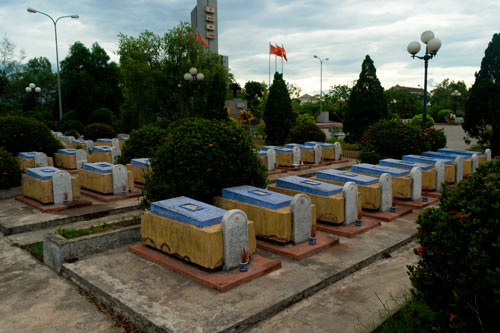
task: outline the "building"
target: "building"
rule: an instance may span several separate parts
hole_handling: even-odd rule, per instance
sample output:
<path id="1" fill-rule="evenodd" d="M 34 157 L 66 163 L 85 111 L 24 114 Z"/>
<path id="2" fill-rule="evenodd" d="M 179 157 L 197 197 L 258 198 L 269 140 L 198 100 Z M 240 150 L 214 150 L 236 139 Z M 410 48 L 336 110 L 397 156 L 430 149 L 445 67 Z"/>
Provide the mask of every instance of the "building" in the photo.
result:
<path id="1" fill-rule="evenodd" d="M 388 90 L 393 90 L 397 91 L 401 90 L 405 90 L 409 92 L 411 94 L 423 95 L 424 93 L 424 89 L 411 87 L 406 87 L 397 85 L 392 87 Z"/>

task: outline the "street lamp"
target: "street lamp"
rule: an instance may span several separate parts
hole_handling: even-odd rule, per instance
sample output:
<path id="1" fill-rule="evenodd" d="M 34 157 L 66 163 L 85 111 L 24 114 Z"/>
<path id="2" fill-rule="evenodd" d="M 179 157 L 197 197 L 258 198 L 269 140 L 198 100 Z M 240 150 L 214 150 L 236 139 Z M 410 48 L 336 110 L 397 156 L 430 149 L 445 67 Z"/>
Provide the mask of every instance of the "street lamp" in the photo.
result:
<path id="1" fill-rule="evenodd" d="M 421 47 L 419 42 L 415 41 L 409 43 L 407 47 L 408 52 L 412 55 L 412 58 L 416 58 L 424 60 L 425 73 L 424 78 L 424 94 L 423 113 L 423 117 L 422 126 L 425 130 L 426 117 L 427 109 L 427 83 L 428 61 L 437 55 L 437 53 L 441 46 L 441 41 L 437 38 L 435 38 L 433 31 L 424 31 L 421 35 L 421 41 L 426 44 L 426 48 L 424 56 L 418 56 L 416 55 L 420 50 Z"/>
<path id="2" fill-rule="evenodd" d="M 328 58 L 322 59 L 316 55 L 312 56 L 320 61 L 320 115 L 322 111 L 322 65 L 323 61 L 327 61 L 330 59 Z"/>
<path id="3" fill-rule="evenodd" d="M 56 52 L 57 76 L 58 90 L 59 108 L 59 112 L 60 120 L 62 120 L 62 101 L 61 96 L 60 75 L 59 63 L 58 54 L 57 31 L 57 29 L 56 25 L 58 21 L 63 18 L 67 18 L 78 19 L 80 16 L 75 14 L 73 15 L 60 16 L 55 20 L 49 15 L 45 13 L 32 8 L 27 8 L 27 11 L 31 13 L 39 13 L 46 16 L 50 18 L 54 25 L 55 38 Z"/>
<path id="4" fill-rule="evenodd" d="M 40 93 L 41 92 L 41 88 L 39 87 L 35 87 L 37 86 L 33 83 L 30 83 L 26 88 L 25 86 L 25 90 L 28 94 L 29 93 L 33 91 L 37 93 Z"/>
<path id="5" fill-rule="evenodd" d="M 198 71 L 195 67 L 191 67 L 188 72 L 184 74 L 184 80 L 185 80 L 194 84 L 195 84 L 199 81 L 203 81 L 204 79 L 204 74 L 202 73 L 198 73 Z M 195 116 L 195 96 L 197 92 L 196 89 L 196 84 L 195 86 L 195 90 L 192 97 L 192 107 L 193 113 Z"/>
<path id="6" fill-rule="evenodd" d="M 395 99 L 391 100 L 390 102 L 392 106 L 392 112 L 394 115 L 395 111 L 395 107 L 397 103 L 397 100 Z"/>

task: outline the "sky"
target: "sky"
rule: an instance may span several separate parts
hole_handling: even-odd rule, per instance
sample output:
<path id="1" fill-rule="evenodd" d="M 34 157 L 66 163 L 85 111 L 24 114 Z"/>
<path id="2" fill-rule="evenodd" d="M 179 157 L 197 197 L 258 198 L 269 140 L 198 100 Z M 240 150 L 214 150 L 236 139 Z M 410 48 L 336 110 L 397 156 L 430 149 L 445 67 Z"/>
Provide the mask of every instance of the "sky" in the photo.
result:
<path id="1" fill-rule="evenodd" d="M 474 73 L 478 71 L 486 48 L 494 33 L 500 32 L 500 0 L 249 0 L 218 0 L 219 53 L 228 56 L 230 71 L 242 86 L 248 81 L 268 82 L 269 64 L 269 42 L 285 45 L 288 61 L 283 64 L 284 80 L 302 89 L 302 94 L 320 94 L 320 61 L 312 57 L 329 58 L 322 66 L 323 93 L 333 85 L 344 84 L 351 86 L 358 79 L 364 57 L 368 54 L 374 62 L 381 85 L 386 89 L 398 84 L 402 86 L 423 87 L 424 77 L 424 61 L 411 58 L 406 49 L 408 42 L 419 41 L 422 31 L 431 30 L 441 40 L 442 46 L 436 57 L 429 61 L 428 83 L 430 90 L 445 79 L 464 81 L 469 88 L 474 82 Z M 89 47 L 95 42 L 105 49 L 113 61 L 120 62 L 117 53 L 119 32 L 133 37 L 146 30 L 162 34 L 183 21 L 190 22 L 190 12 L 196 4 L 196 0 L 0 0 L 0 34 L 25 52 L 26 59 L 43 56 L 48 58 L 55 67 L 55 48 L 53 24 L 47 16 L 26 12 L 29 6 L 55 17 L 78 14 L 80 19 L 63 18 L 57 24 L 60 62 L 67 55 L 70 47 L 77 40 Z M 275 72 L 273 57 L 271 71 Z M 281 59 L 277 64 L 281 72 Z"/>

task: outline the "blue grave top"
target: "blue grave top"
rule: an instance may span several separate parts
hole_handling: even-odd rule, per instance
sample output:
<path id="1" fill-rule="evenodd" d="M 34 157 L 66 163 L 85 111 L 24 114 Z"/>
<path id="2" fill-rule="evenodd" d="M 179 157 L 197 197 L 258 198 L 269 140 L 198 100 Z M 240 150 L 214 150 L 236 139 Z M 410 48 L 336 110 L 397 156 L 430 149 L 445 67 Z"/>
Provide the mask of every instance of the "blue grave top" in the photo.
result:
<path id="1" fill-rule="evenodd" d="M 97 142 L 102 142 L 111 143 L 112 141 L 112 139 L 106 138 L 99 138 L 98 137 Z"/>
<path id="2" fill-rule="evenodd" d="M 82 144 L 80 145 L 86 144 L 86 141 L 84 140 L 80 140 L 77 139 L 69 141 L 74 144 Z"/>
<path id="3" fill-rule="evenodd" d="M 442 153 L 430 151 L 426 151 L 428 152 L 423 152 L 422 155 L 425 156 L 438 158 L 451 160 L 455 160 L 456 157 L 463 157 L 462 155 L 449 153 Z"/>
<path id="4" fill-rule="evenodd" d="M 277 179 L 276 184 L 277 187 L 285 188 L 308 193 L 324 196 L 330 196 L 342 192 L 343 187 L 336 185 L 307 178 L 295 176 L 290 176 Z"/>
<path id="5" fill-rule="evenodd" d="M 324 170 L 316 172 L 316 177 L 322 179 L 328 180 L 345 183 L 346 182 L 353 182 L 359 185 L 364 185 L 366 186 L 380 182 L 378 178 L 364 175 L 357 174 L 345 171 L 338 170 L 332 169 Z"/>
<path id="6" fill-rule="evenodd" d="M 334 144 L 326 143 L 322 142 L 310 141 L 309 142 L 305 142 L 305 145 L 308 146 L 316 146 L 314 145 L 318 144 L 322 147 L 326 148 L 330 147 L 334 147 Z"/>
<path id="7" fill-rule="evenodd" d="M 390 159 L 384 159 L 379 161 L 379 165 L 386 166 L 398 168 L 411 169 L 414 167 L 419 167 L 423 171 L 432 169 L 432 165 L 416 162 L 402 160 L 392 159 L 388 158 Z"/>
<path id="8" fill-rule="evenodd" d="M 279 147 L 275 148 L 276 153 L 277 152 L 284 153 L 293 153 L 293 150 L 289 148 L 286 148 Z"/>
<path id="9" fill-rule="evenodd" d="M 59 134 L 58 139 L 68 139 L 68 136 L 60 135 Z"/>
<path id="10" fill-rule="evenodd" d="M 356 172 L 381 175 L 384 173 L 387 173 L 395 177 L 405 176 L 410 174 L 409 170 L 404 170 L 388 167 L 370 164 L 362 163 L 360 164 L 354 165 L 351 167 L 351 171 Z"/>
<path id="11" fill-rule="evenodd" d="M 44 167 L 30 168 L 26 169 L 26 174 L 32 177 L 34 177 L 43 180 L 50 180 L 55 172 L 59 170 L 58 168 L 47 166 L 48 167 Z"/>
<path id="12" fill-rule="evenodd" d="M 262 150 L 258 150 L 260 151 L 256 151 L 256 154 L 260 156 L 267 155 L 266 151 Z"/>
<path id="13" fill-rule="evenodd" d="M 297 147 L 301 150 L 310 150 L 314 149 L 314 146 L 309 146 L 298 144 L 293 143 L 291 144 L 285 144 L 285 148 L 289 148 L 291 149 L 295 147 Z"/>
<path id="14" fill-rule="evenodd" d="M 131 160 L 130 164 L 143 167 L 148 167 L 152 166 L 150 164 L 149 158 L 134 158 L 136 159 L 131 159 Z"/>
<path id="15" fill-rule="evenodd" d="M 122 138 L 129 138 L 129 134 L 123 133 L 119 133 L 117 136 L 117 137 Z"/>
<path id="16" fill-rule="evenodd" d="M 86 170 L 95 172 L 99 173 L 103 173 L 108 174 L 106 173 L 111 173 L 112 171 L 113 164 L 105 162 L 97 162 L 93 163 L 86 163 L 83 165 L 83 169 Z"/>
<path id="17" fill-rule="evenodd" d="M 26 158 L 30 159 L 35 157 L 35 154 L 38 152 L 19 152 L 17 156 L 19 157 Z"/>
<path id="18" fill-rule="evenodd" d="M 281 147 L 275 146 L 262 146 L 262 150 L 266 151 L 270 149 L 276 149 Z"/>
<path id="19" fill-rule="evenodd" d="M 476 154 L 478 155 L 482 155 L 482 153 L 480 152 L 474 151 L 470 151 L 460 150 L 448 148 L 441 148 L 437 150 L 439 151 L 437 152 L 444 153 L 448 153 L 457 154 L 463 156 L 472 156 Z"/>
<path id="20" fill-rule="evenodd" d="M 276 209 L 289 206 L 293 197 L 286 195 L 247 185 L 242 185 L 244 186 L 240 186 L 222 189 L 222 197 L 224 198 L 242 202 L 251 204 L 267 208 Z"/>
<path id="21" fill-rule="evenodd" d="M 119 140 L 124 141 L 130 140 L 129 139 L 129 137 L 119 137 Z"/>
<path id="22" fill-rule="evenodd" d="M 151 203 L 151 212 L 158 215 L 193 225 L 202 228 L 221 223 L 224 214 L 228 211 L 184 196 L 182 197 L 178 197 Z"/>
<path id="23" fill-rule="evenodd" d="M 72 148 L 66 148 L 62 149 L 58 149 L 58 151 L 56 151 L 60 154 L 67 155 L 76 155 L 76 150 L 78 149 Z"/>
<path id="24" fill-rule="evenodd" d="M 103 152 L 110 152 L 112 151 L 112 147 L 110 146 L 94 146 L 93 148 L 92 146 L 92 151 Z"/>
<path id="25" fill-rule="evenodd" d="M 434 164 L 438 162 L 439 161 L 443 162 L 443 164 L 451 164 L 452 162 L 451 160 L 445 159 L 436 158 L 425 156 L 415 155 L 409 154 L 411 155 L 403 155 L 402 159 L 408 161 L 418 162 L 421 163 Z"/>

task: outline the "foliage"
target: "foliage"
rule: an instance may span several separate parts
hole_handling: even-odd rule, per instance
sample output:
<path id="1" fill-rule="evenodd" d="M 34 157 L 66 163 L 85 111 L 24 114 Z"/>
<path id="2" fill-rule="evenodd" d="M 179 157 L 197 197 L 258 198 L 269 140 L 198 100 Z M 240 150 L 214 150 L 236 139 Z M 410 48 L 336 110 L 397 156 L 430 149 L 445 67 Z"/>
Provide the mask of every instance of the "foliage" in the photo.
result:
<path id="1" fill-rule="evenodd" d="M 296 120 L 296 121 L 295 125 L 299 125 L 305 123 L 309 123 L 316 124 L 316 122 L 315 118 L 311 115 L 307 113 L 302 113 L 304 114 L 299 114 Z"/>
<path id="2" fill-rule="evenodd" d="M 419 138 L 423 137 L 429 144 L 431 148 L 429 149 L 432 151 L 436 151 L 441 148 L 443 148 L 446 146 L 447 140 L 446 136 L 444 132 L 444 129 L 438 129 L 431 127 L 427 128 L 423 130 L 423 136 Z"/>
<path id="3" fill-rule="evenodd" d="M 100 138 L 115 138 L 117 134 L 115 130 L 110 126 L 105 124 L 98 123 L 94 123 L 94 124 L 87 125 L 84 129 L 84 134 L 85 140 L 91 140 L 95 141 Z"/>
<path id="4" fill-rule="evenodd" d="M 262 121 L 255 127 L 255 134 L 256 134 L 265 139 L 266 137 L 265 123 L 266 122 Z"/>
<path id="5" fill-rule="evenodd" d="M 475 81 L 469 92 L 469 98 L 466 103 L 464 121 L 462 125 L 463 129 L 472 137 L 477 138 L 480 144 L 490 145 L 492 152 L 496 155 L 500 154 L 500 56 L 500 33 L 496 33 L 489 44 L 485 51 L 485 55 L 481 62 L 481 67 L 478 73 L 475 74 Z M 491 126 L 491 137 L 488 136 L 488 126 Z"/>
<path id="6" fill-rule="evenodd" d="M 77 119 L 77 115 L 76 111 L 72 110 L 69 111 L 65 112 L 64 112 L 62 116 L 61 122 L 64 122 L 68 120 L 75 120 Z"/>
<path id="7" fill-rule="evenodd" d="M 106 124 L 111 126 L 112 125 L 115 118 L 115 116 L 112 111 L 106 108 L 99 108 L 91 113 L 86 122 L 90 124 L 95 123 L 101 123 Z"/>
<path id="8" fill-rule="evenodd" d="M 450 109 L 443 109 L 438 112 L 436 117 L 436 121 L 442 123 L 446 123 L 448 119 L 448 115 L 454 112 Z"/>
<path id="9" fill-rule="evenodd" d="M 329 91 L 323 96 L 324 101 L 323 106 L 325 111 L 330 111 L 330 119 L 340 122 L 344 119 L 348 104 L 351 92 L 351 88 L 347 85 L 337 85 L 330 87 Z"/>
<path id="10" fill-rule="evenodd" d="M 305 123 L 298 124 L 292 129 L 289 136 L 287 141 L 295 143 L 303 144 L 308 141 L 312 141 L 325 142 L 326 136 L 324 132 L 314 123 L 308 122 L 303 122 Z"/>
<path id="11" fill-rule="evenodd" d="M 410 123 L 414 126 L 417 127 L 422 127 L 422 124 L 423 114 L 418 114 L 413 117 Z M 426 128 L 431 127 L 434 125 L 434 120 L 431 116 L 427 114 L 426 117 L 426 122 L 425 124 Z"/>
<path id="12" fill-rule="evenodd" d="M 49 156 L 53 156 L 57 149 L 62 148 L 60 142 L 52 136 L 50 129 L 44 124 L 37 120 L 29 118 L 17 116 L 7 116 L 5 117 L 0 117 L 0 146 L 2 146 L 11 153 L 17 155 L 18 152 L 26 152 L 33 151 L 44 152 Z"/>
<path id="13" fill-rule="evenodd" d="M 254 153 L 250 137 L 243 129 L 227 121 L 208 120 L 199 118 L 189 118 L 173 122 L 169 128 L 169 133 L 166 139 L 159 147 L 151 159 L 152 173 L 145 176 L 145 181 L 143 206 L 148 206 L 150 202 L 180 196 L 184 196 L 210 203 L 213 197 L 221 194 L 221 189 L 226 187 L 237 186 L 244 184 L 262 187 L 266 186 L 266 171 Z"/>
<path id="14" fill-rule="evenodd" d="M 404 119 L 411 119 L 415 115 L 422 111 L 421 107 L 417 108 L 420 104 L 416 103 L 418 99 L 422 99 L 422 96 L 410 93 L 408 90 L 400 87 L 394 87 L 384 92 L 388 103 L 388 107 L 390 112 L 398 115 L 399 118 Z"/>
<path id="15" fill-rule="evenodd" d="M 267 91 L 267 87 L 264 83 L 260 83 L 255 81 L 249 81 L 245 83 L 243 96 L 247 101 L 248 108 L 253 111 L 252 112 L 256 117 L 262 118 L 264 106 L 263 105 L 264 96 Z"/>
<path id="16" fill-rule="evenodd" d="M 134 130 L 130 133 L 130 138 L 125 143 L 117 163 L 125 165 L 130 162 L 131 159 L 136 158 L 151 158 L 160 145 L 167 136 L 168 132 L 166 128 L 157 126 L 153 124 L 142 126 L 140 129 Z"/>
<path id="17" fill-rule="evenodd" d="M 275 72 L 273 83 L 271 86 L 263 118 L 266 124 L 266 142 L 273 145 L 280 145 L 284 144 L 291 129 L 295 122 L 295 115 L 291 108 L 291 103 L 286 84 L 282 77 L 282 74 Z"/>
<path id="18" fill-rule="evenodd" d="M 315 120 L 320 114 L 320 105 L 319 101 L 307 101 L 309 102 L 304 102 L 299 105 L 299 113 L 302 114 L 306 114 L 312 116 Z"/>
<path id="19" fill-rule="evenodd" d="M 27 251 L 33 256 L 37 259 L 43 262 L 43 242 L 41 241 L 39 242 L 38 242 L 26 245 L 22 245 L 21 248 Z"/>
<path id="20" fill-rule="evenodd" d="M 460 182 L 455 190 L 443 189 L 440 207 L 427 210 L 417 218 L 420 247 L 414 252 L 421 258 L 417 264 L 408 268 L 415 296 L 426 303 L 436 314 L 437 321 L 443 331 L 485 332 L 493 332 L 498 330 L 498 313 L 500 313 L 500 242 L 500 163 L 496 161 L 481 165 L 470 178 Z"/>
<path id="21" fill-rule="evenodd" d="M 239 121 L 243 124 L 245 125 L 249 125 L 255 118 L 251 111 L 252 110 L 243 110 L 239 113 L 238 117 Z"/>
<path id="22" fill-rule="evenodd" d="M 469 95 L 466 85 L 463 81 L 455 82 L 445 78 L 437 87 L 431 91 L 430 101 L 431 105 L 427 112 L 434 118 L 437 117 L 438 112 L 444 109 L 451 109 L 455 113 L 459 115 L 463 115 L 464 107 Z M 455 93 L 455 89 L 456 91 L 458 94 Z"/>
<path id="23" fill-rule="evenodd" d="M 77 130 L 73 129 L 71 129 L 64 132 L 65 137 L 66 136 L 72 136 L 76 138 L 77 140 L 80 136 L 80 134 Z"/>
<path id="24" fill-rule="evenodd" d="M 343 127 L 346 134 L 346 141 L 351 142 L 355 142 L 359 140 L 368 126 L 375 123 L 379 120 L 387 117 L 387 104 L 383 89 L 376 75 L 376 70 L 371 58 L 367 55 L 363 61 L 362 68 L 359 78 L 351 92 L 347 111 L 343 120 Z"/>
<path id="25" fill-rule="evenodd" d="M 66 120 L 62 122 L 61 122 L 59 126 L 59 130 L 64 133 L 70 130 L 75 130 L 79 133 L 83 133 L 85 127 L 83 123 L 77 120 Z"/>
<path id="26" fill-rule="evenodd" d="M 21 182 L 21 173 L 18 162 L 13 155 L 6 150 L 2 147 L 0 147 L 0 189 L 7 189 L 13 187 L 19 186 Z"/>

